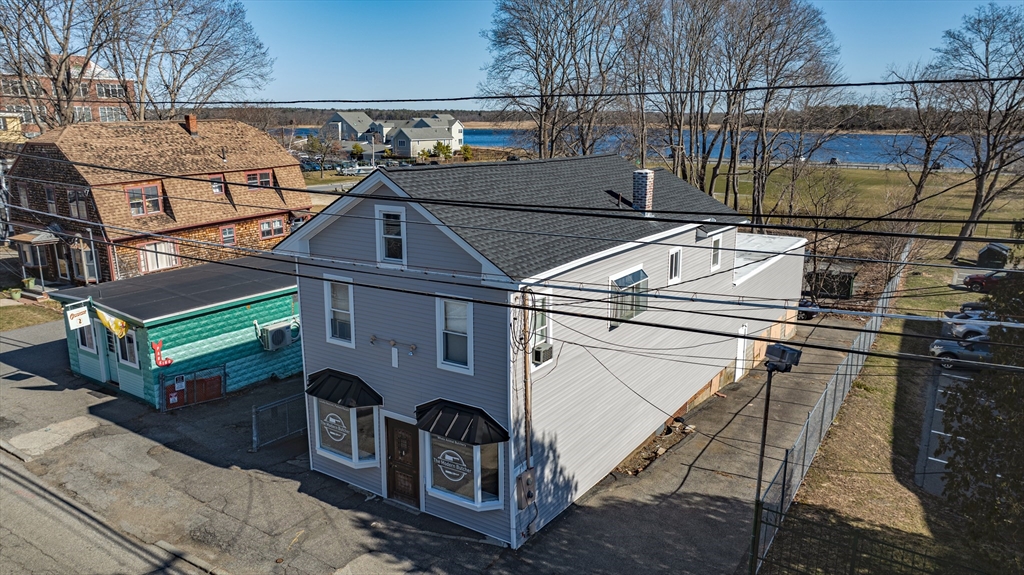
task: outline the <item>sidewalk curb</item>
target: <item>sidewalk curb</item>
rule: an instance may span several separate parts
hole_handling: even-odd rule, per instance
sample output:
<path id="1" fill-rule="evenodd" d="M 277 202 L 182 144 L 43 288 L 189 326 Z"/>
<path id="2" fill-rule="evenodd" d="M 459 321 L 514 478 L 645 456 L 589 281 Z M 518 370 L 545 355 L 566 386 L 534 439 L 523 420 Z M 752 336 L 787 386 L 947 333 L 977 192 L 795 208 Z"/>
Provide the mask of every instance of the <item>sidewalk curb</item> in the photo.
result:
<path id="1" fill-rule="evenodd" d="M 24 463 L 32 462 L 32 457 L 25 454 L 6 441 L 0 438 L 0 449 L 6 452 L 15 457 Z"/>
<path id="2" fill-rule="evenodd" d="M 218 567 L 213 566 L 204 560 L 188 552 L 179 549 L 163 540 L 157 540 L 154 545 L 176 556 L 186 562 L 213 575 L 230 575 L 230 573 Z"/>

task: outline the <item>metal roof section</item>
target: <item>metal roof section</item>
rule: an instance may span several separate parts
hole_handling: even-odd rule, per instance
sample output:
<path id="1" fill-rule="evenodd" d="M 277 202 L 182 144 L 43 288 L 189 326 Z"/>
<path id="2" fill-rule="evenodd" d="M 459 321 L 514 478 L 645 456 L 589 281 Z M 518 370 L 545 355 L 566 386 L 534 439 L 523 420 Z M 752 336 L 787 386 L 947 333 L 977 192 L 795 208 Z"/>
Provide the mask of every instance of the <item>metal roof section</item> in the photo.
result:
<path id="1" fill-rule="evenodd" d="M 457 441 L 474 445 L 479 445 L 504 442 L 509 440 L 509 433 L 482 409 L 442 399 L 438 399 L 416 407 L 417 427 L 432 434 L 442 436 Z"/>
<path id="2" fill-rule="evenodd" d="M 285 258 L 246 257 L 219 263 L 210 263 L 149 274 L 117 281 L 58 291 L 50 294 L 52 298 L 64 303 L 72 303 L 90 300 L 115 314 L 120 313 L 146 324 L 173 317 L 288 289 L 295 289 L 294 262 Z"/>
<path id="3" fill-rule="evenodd" d="M 358 376 L 327 368 L 310 375 L 308 379 L 309 384 L 305 391 L 309 395 L 318 399 L 350 408 L 379 406 L 384 404 L 382 396 Z"/>
<path id="4" fill-rule="evenodd" d="M 736 234 L 735 260 L 733 272 L 733 284 L 737 285 L 750 278 L 766 268 L 786 254 L 803 256 L 803 246 L 807 243 L 806 239 L 799 237 L 741 233 Z"/>

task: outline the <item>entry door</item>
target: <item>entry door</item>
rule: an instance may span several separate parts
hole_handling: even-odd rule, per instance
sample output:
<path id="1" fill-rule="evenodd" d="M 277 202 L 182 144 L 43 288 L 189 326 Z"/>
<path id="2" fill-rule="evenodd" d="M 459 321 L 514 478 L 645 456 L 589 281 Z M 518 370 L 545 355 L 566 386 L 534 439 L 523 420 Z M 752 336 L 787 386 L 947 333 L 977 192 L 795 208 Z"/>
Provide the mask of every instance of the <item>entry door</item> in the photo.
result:
<path id="1" fill-rule="evenodd" d="M 68 265 L 68 252 L 66 246 L 62 243 L 56 245 L 56 258 L 58 274 L 61 279 L 70 279 L 70 275 Z"/>
<path id="2" fill-rule="evenodd" d="M 745 337 L 747 334 L 748 324 L 744 324 L 739 330 L 737 342 L 736 364 L 735 375 L 735 381 L 737 381 L 745 375 L 748 366 L 747 361 L 747 352 L 746 354 L 747 341 Z"/>
<path id="3" fill-rule="evenodd" d="M 115 383 L 119 382 L 118 376 L 117 339 L 115 334 L 105 327 L 101 328 L 105 335 L 105 353 L 108 370 L 108 374 L 109 380 Z"/>
<path id="4" fill-rule="evenodd" d="M 420 505 L 420 477 L 418 429 L 413 425 L 389 418 L 385 418 L 387 442 L 387 477 L 388 497 L 408 504 L 418 509 Z"/>

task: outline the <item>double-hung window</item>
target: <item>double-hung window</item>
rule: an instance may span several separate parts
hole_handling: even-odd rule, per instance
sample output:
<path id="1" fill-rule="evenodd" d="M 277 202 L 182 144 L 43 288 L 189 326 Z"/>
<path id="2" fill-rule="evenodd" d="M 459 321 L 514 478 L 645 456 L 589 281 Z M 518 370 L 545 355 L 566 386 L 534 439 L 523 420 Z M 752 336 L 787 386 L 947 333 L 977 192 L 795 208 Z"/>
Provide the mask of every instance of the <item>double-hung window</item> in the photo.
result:
<path id="1" fill-rule="evenodd" d="M 503 455 L 499 443 L 472 445 L 439 435 L 429 434 L 430 452 L 428 491 L 431 495 L 465 506 L 480 510 L 495 509 L 502 507 L 501 470 Z"/>
<path id="2" fill-rule="evenodd" d="M 93 327 L 91 324 L 78 328 L 76 331 L 79 348 L 95 354 L 96 350 L 93 331 Z"/>
<path id="3" fill-rule="evenodd" d="M 551 360 L 552 356 L 550 343 L 551 339 L 551 329 L 549 313 L 549 297 L 545 295 L 535 295 L 533 302 L 533 307 L 530 314 L 531 322 L 531 333 L 529 351 L 533 365 L 538 366 Z"/>
<path id="4" fill-rule="evenodd" d="M 24 244 L 18 244 L 22 264 L 26 267 L 47 267 L 48 263 L 46 249 Z M 38 259 L 36 256 L 38 253 Z"/>
<path id="5" fill-rule="evenodd" d="M 406 265 L 406 244 L 405 240 L 406 230 L 404 208 L 398 207 L 394 208 L 381 206 L 376 206 L 377 248 L 378 262 L 399 265 Z"/>
<path id="6" fill-rule="evenodd" d="M 711 269 L 715 270 L 719 269 L 721 262 L 721 237 L 716 237 L 712 240 L 711 259 Z"/>
<path id="7" fill-rule="evenodd" d="M 110 99 L 119 98 L 125 98 L 126 94 L 122 85 L 118 84 L 101 83 L 96 85 L 97 91 L 97 96 L 100 98 Z"/>
<path id="8" fill-rule="evenodd" d="M 473 328 L 472 303 L 439 298 L 436 301 L 437 320 L 437 360 L 439 368 L 471 375 L 473 374 Z"/>
<path id="9" fill-rule="evenodd" d="M 53 186 L 46 185 L 44 188 L 45 195 L 47 207 L 47 212 L 55 214 L 57 213 L 56 207 L 55 196 L 55 190 Z"/>
<path id="10" fill-rule="evenodd" d="M 27 185 L 24 183 L 18 183 L 17 186 L 19 194 L 19 198 L 21 206 L 25 208 L 29 208 L 28 191 Z"/>
<path id="11" fill-rule="evenodd" d="M 100 106 L 98 109 L 100 122 L 122 122 L 128 120 L 127 114 L 124 108 L 116 106 Z"/>
<path id="12" fill-rule="evenodd" d="M 140 252 L 140 268 L 143 273 L 147 273 L 175 267 L 179 265 L 179 262 L 175 243 L 170 242 L 158 242 L 142 245 Z"/>
<path id="13" fill-rule="evenodd" d="M 137 185 L 126 188 L 131 215 L 136 217 L 163 212 L 162 199 L 160 192 L 160 186 L 156 183 L 151 184 Z"/>
<path id="14" fill-rule="evenodd" d="M 349 347 L 354 347 L 353 296 L 353 290 L 349 278 L 345 278 L 330 276 L 325 276 L 325 302 L 327 329 L 327 338 L 329 342 Z"/>
<path id="15" fill-rule="evenodd" d="M 377 434 L 377 407 L 363 407 L 349 408 L 317 398 L 316 403 L 317 424 L 316 429 L 316 452 L 354 468 L 378 466 L 376 438 Z"/>
<path id="16" fill-rule="evenodd" d="M 84 190 L 74 189 L 68 189 L 67 194 L 70 213 L 72 217 L 82 219 L 87 219 L 87 202 L 88 192 Z"/>
<path id="17" fill-rule="evenodd" d="M 251 172 L 246 174 L 246 179 L 249 189 L 257 189 L 261 187 L 269 187 L 271 184 L 271 173 L 268 169 L 267 171 Z"/>
<path id="18" fill-rule="evenodd" d="M 279 218 L 260 222 L 260 231 L 261 239 L 266 239 L 284 235 L 283 219 Z"/>
<path id="19" fill-rule="evenodd" d="M 610 328 L 614 329 L 624 321 L 634 317 L 647 310 L 648 277 L 642 267 L 619 276 L 611 278 L 611 289 L 613 293 L 610 302 Z"/>
<path id="20" fill-rule="evenodd" d="M 73 122 L 77 123 L 88 122 L 93 122 L 92 109 L 88 106 L 73 106 Z"/>
<path id="21" fill-rule="evenodd" d="M 225 193 L 226 186 L 225 181 L 223 175 L 211 175 L 210 178 L 211 188 L 214 194 L 219 195 Z"/>
<path id="22" fill-rule="evenodd" d="M 137 351 L 135 330 L 128 330 L 123 338 L 117 339 L 117 356 L 120 363 L 137 368 L 139 367 Z"/>
<path id="23" fill-rule="evenodd" d="M 224 245 L 236 245 L 236 229 L 234 225 L 220 227 L 221 243 Z"/>
<path id="24" fill-rule="evenodd" d="M 668 274 L 668 284 L 680 283 L 681 279 L 681 270 L 682 248 L 673 248 L 669 251 Z"/>

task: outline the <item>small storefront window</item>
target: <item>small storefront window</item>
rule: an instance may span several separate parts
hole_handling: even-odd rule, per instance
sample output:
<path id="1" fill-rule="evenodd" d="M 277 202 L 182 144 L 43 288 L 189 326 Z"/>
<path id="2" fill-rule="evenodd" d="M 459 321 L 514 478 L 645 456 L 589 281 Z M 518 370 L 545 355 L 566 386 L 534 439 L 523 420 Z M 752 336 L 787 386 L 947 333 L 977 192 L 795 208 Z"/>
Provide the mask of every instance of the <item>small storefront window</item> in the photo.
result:
<path id="1" fill-rule="evenodd" d="M 460 501 L 480 509 L 489 509 L 499 507 L 501 499 L 500 486 L 500 444 L 495 443 L 476 446 L 464 443 L 441 436 L 430 434 L 431 457 L 430 490 L 434 494 L 450 500 Z"/>
<path id="2" fill-rule="evenodd" d="M 365 466 L 376 463 L 376 416 L 374 407 L 348 408 L 317 398 L 317 446 L 320 453 L 354 466 Z"/>

